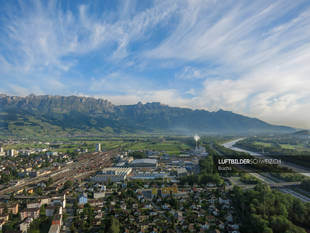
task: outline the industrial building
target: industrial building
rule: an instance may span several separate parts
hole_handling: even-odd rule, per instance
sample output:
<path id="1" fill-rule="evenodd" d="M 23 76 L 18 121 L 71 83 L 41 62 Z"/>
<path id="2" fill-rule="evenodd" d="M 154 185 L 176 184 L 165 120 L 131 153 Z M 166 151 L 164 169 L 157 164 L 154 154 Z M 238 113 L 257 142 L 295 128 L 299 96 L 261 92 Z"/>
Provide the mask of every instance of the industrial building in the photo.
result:
<path id="1" fill-rule="evenodd" d="M 18 151 L 14 149 L 11 149 L 7 151 L 7 155 L 11 157 L 14 157 L 18 155 Z"/>
<path id="2" fill-rule="evenodd" d="M 144 180 L 161 179 L 168 178 L 169 176 L 169 174 L 165 172 L 138 172 L 133 175 L 129 177 L 131 178 L 129 179 L 133 180 L 137 179 L 140 180 Z"/>
<path id="3" fill-rule="evenodd" d="M 135 159 L 137 160 L 133 160 L 130 165 L 132 167 L 136 167 L 141 168 L 150 167 L 154 168 L 157 167 L 158 163 L 156 159 Z"/>
<path id="4" fill-rule="evenodd" d="M 95 176 L 90 178 L 91 180 L 92 181 L 101 183 L 116 182 L 125 181 L 128 175 L 132 172 L 132 168 L 121 168 L 113 167 L 111 168 L 106 168 L 104 169 L 99 173 Z"/>

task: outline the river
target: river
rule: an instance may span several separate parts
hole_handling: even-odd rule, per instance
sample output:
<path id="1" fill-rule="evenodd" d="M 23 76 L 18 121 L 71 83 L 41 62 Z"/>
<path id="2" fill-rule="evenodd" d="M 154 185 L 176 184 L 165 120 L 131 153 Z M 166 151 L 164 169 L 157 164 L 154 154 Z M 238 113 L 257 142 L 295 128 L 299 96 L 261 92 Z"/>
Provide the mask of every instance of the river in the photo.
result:
<path id="1" fill-rule="evenodd" d="M 255 157 L 262 158 L 270 159 L 271 157 L 255 152 L 244 149 L 239 148 L 234 145 L 239 141 L 243 140 L 245 138 L 239 138 L 222 144 L 224 147 L 235 151 L 248 153 L 249 154 Z M 310 177 L 310 169 L 294 164 L 295 163 L 285 162 L 285 164 L 282 160 L 282 164 L 280 166 L 289 168 L 296 172 L 308 177 Z"/>

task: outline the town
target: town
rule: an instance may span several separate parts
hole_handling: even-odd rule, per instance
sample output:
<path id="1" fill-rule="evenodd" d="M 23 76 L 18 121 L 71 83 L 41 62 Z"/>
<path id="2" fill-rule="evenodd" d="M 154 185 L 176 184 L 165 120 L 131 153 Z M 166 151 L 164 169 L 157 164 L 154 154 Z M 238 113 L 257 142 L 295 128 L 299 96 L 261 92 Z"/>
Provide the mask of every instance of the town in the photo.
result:
<path id="1" fill-rule="evenodd" d="M 186 177 L 200 172 L 200 161 L 208 158 L 208 153 L 204 147 L 198 143 L 199 138 L 195 137 L 195 143 L 193 148 L 177 155 L 171 155 L 164 151 L 146 150 L 113 150 L 105 151 L 100 143 L 93 144 L 93 148 L 79 148 L 72 152 L 57 152 L 50 143 L 36 142 L 41 148 L 4 149 L 13 144 L 17 145 L 21 142 L 4 141 L 1 148 L 0 225 L 1 232 L 46 232 L 50 233 L 71 232 L 145 232 L 239 232 L 239 227 L 233 205 L 223 183 L 211 182 L 203 184 L 190 184 L 186 181 Z"/>

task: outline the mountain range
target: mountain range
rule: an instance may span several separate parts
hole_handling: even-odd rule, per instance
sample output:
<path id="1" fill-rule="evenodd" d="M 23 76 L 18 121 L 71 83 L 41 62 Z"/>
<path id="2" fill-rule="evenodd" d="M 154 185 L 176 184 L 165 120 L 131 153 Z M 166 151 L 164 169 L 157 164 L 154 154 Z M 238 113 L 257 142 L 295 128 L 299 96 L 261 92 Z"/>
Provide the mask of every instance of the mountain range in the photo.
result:
<path id="1" fill-rule="evenodd" d="M 186 108 L 172 107 L 156 102 L 143 104 L 140 102 L 133 105 L 114 105 L 107 100 L 99 99 L 90 97 L 70 96 L 30 95 L 25 97 L 15 96 L 11 96 L 0 94 L 0 133 L 3 135 L 15 135 L 19 136 L 36 135 L 96 135 L 138 133 L 190 134 L 197 133 L 205 134 L 209 133 L 216 134 L 244 134 L 277 133 L 293 132 L 296 130 L 289 127 L 272 125 L 258 119 L 248 117 L 228 111 L 221 110 L 214 112 L 203 110 L 194 110 Z"/>

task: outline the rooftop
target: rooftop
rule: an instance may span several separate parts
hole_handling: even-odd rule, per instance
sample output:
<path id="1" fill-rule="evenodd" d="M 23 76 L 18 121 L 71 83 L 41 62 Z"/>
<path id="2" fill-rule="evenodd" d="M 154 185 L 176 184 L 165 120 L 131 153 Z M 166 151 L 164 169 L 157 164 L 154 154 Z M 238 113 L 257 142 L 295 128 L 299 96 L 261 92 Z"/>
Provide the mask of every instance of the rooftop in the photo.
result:
<path id="1" fill-rule="evenodd" d="M 144 163 L 155 164 L 157 163 L 157 160 L 155 159 L 149 159 L 145 158 L 147 159 L 135 159 L 134 162 L 133 160 L 131 164 L 140 164 Z"/>

